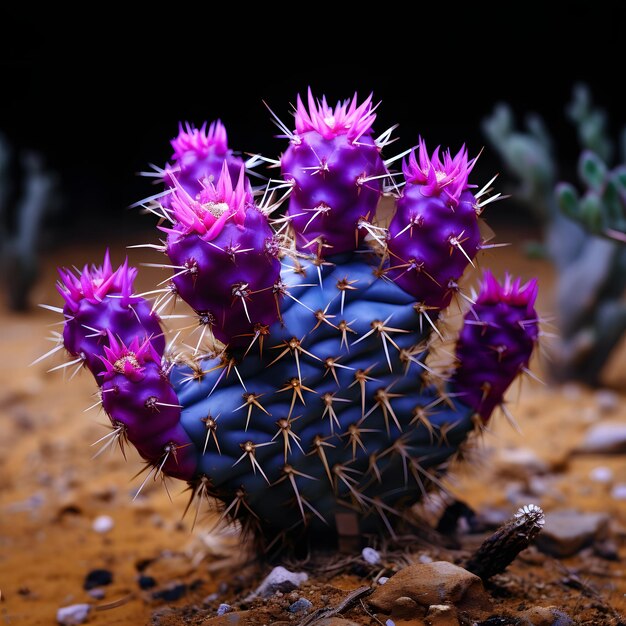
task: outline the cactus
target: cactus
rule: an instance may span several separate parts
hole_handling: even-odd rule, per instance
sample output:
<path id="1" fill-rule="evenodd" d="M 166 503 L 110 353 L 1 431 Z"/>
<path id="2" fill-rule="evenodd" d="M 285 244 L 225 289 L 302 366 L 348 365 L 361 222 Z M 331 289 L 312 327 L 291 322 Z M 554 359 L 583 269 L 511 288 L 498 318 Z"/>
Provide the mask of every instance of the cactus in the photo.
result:
<path id="1" fill-rule="evenodd" d="M 403 165 L 406 183 L 388 230 L 377 221 L 376 208 L 387 189 L 384 178 L 392 175 L 380 155 L 388 134 L 374 140 L 371 130 L 375 115 L 369 98 L 359 106 L 356 97 L 333 108 L 310 97 L 308 110 L 298 98 L 295 131 L 288 130 L 289 146 L 279 162 L 292 197 L 285 213 L 272 219 L 272 191 L 264 193 L 264 204 L 256 206 L 240 163 L 235 181 L 229 164 L 223 160 L 217 180 L 201 180 L 195 194 L 174 176 L 167 205 L 154 209 L 170 220 L 163 249 L 175 271 L 163 296 L 178 295 L 194 309 L 200 337 L 187 351 L 165 346 L 156 319 L 162 300 L 149 307 L 143 297 L 131 293 L 135 271 L 125 263 L 114 272 L 107 256 L 102 268 L 85 268 L 79 277 L 62 270 L 59 288 L 66 301 L 64 343 L 95 375 L 112 429 L 105 444 L 132 442 L 147 463 L 150 477 L 173 476 L 188 481 L 193 497 L 218 501 L 223 519 L 236 520 L 266 547 L 303 536 L 337 537 L 341 515 L 355 515 L 362 531 L 392 533 L 408 507 L 434 487 L 469 435 L 486 425 L 513 380 L 526 368 L 539 332 L 535 310 L 536 280 L 524 285 L 508 276 L 502 284 L 487 272 L 475 300 L 462 292 L 458 281 L 483 244 L 477 227 L 486 192 L 473 193 L 468 177 L 474 164 L 465 151 L 429 154 L 422 139 Z M 441 371 L 426 359 L 445 331 L 445 309 L 456 294 L 469 301 L 453 365 Z"/>
<path id="2" fill-rule="evenodd" d="M 626 175 L 623 166 L 610 170 L 607 164 L 615 150 L 606 130 L 606 113 L 593 105 L 588 89 L 580 85 L 575 87 L 572 103 L 567 107 L 567 115 L 576 126 L 583 151 L 579 161 L 579 175 L 588 189 L 582 199 L 572 185 L 565 183 L 557 184 L 559 173 L 550 138 L 539 116 L 529 116 L 528 133 L 516 132 L 511 111 L 506 105 L 499 105 L 483 125 L 485 133 L 510 170 L 522 183 L 522 193 L 517 195 L 529 205 L 543 226 L 545 248 L 557 271 L 556 304 L 560 336 L 554 359 L 553 376 L 558 379 L 583 381 L 593 385 L 600 384 L 603 368 L 626 329 L 626 308 L 621 300 L 626 286 L 626 248 L 620 240 L 625 240 L 626 219 L 625 196 Z"/>

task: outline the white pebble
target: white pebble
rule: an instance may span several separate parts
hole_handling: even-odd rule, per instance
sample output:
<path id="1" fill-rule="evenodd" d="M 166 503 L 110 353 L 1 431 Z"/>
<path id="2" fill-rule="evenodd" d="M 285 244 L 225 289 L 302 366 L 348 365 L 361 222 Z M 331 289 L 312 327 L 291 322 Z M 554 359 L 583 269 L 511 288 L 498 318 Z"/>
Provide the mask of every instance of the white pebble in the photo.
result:
<path id="1" fill-rule="evenodd" d="M 389 577 L 382 576 L 378 578 L 378 584 L 381 585 L 385 584 L 389 579 Z"/>
<path id="2" fill-rule="evenodd" d="M 114 526 L 114 522 L 113 518 L 107 515 L 100 515 L 94 519 L 92 524 L 92 528 L 95 532 L 100 533 L 106 533 L 112 530 Z"/>
<path id="3" fill-rule="evenodd" d="M 613 486 L 611 493 L 612 497 L 617 500 L 626 500 L 626 483 L 619 483 Z"/>
<path id="4" fill-rule="evenodd" d="M 603 483 L 608 483 L 612 482 L 613 478 L 613 472 L 610 467 L 603 466 L 599 466 L 592 469 L 589 475 L 590 479 L 596 482 Z"/>
<path id="5" fill-rule="evenodd" d="M 620 400 L 618 395 L 613 391 L 606 389 L 596 391 L 595 396 L 596 402 L 602 413 L 610 413 L 615 411 L 619 408 Z"/>
<path id="6" fill-rule="evenodd" d="M 370 547 L 365 547 L 362 551 L 362 557 L 368 564 L 373 565 L 380 563 L 381 559 L 380 553 L 374 549 Z"/>
<path id="7" fill-rule="evenodd" d="M 64 626 L 75 626 L 83 623 L 86 621 L 91 608 L 90 604 L 76 604 L 59 608 L 57 611 L 57 622 Z"/>
<path id="8" fill-rule="evenodd" d="M 429 556 L 425 554 L 421 554 L 418 560 L 419 560 L 420 563 L 425 564 L 432 563 L 433 561 L 433 559 Z"/>

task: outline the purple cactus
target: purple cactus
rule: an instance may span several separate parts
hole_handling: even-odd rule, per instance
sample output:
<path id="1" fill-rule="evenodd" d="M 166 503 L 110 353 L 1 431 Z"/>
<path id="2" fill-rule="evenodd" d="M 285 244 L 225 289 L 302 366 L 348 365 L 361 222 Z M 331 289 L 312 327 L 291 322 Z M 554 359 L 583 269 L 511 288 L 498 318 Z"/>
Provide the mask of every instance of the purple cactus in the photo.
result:
<path id="1" fill-rule="evenodd" d="M 522 285 L 519 279 L 515 280 L 507 274 L 504 284 L 500 284 L 490 272 L 485 272 L 482 288 L 475 303 L 465 316 L 465 322 L 457 344 L 458 367 L 453 378 L 453 384 L 461 394 L 462 401 L 475 408 L 485 422 L 495 407 L 500 404 L 506 391 L 515 378 L 526 368 L 539 335 L 538 319 L 534 307 L 538 289 L 536 279 Z"/>
<path id="2" fill-rule="evenodd" d="M 474 163 L 463 148 L 456 156 L 436 150 L 430 157 L 422 140 L 403 166 L 406 183 L 388 231 L 377 222 L 376 210 L 387 172 L 371 129 L 375 117 L 370 98 L 358 106 L 356 97 L 331 109 L 324 100 L 316 102 L 309 91 L 308 110 L 298 97 L 295 131 L 280 164 L 292 192 L 285 215 L 271 220 L 268 207 L 256 207 L 240 165 L 235 184 L 229 164 L 222 160 L 219 176 L 199 179 L 193 193 L 172 174 L 173 190 L 162 213 L 170 218 L 164 250 L 172 262 L 171 289 L 192 307 L 211 345 L 188 354 L 164 354 L 157 318 L 131 289 L 135 271 L 126 264 L 113 273 L 107 256 L 102 268 L 85 269 L 79 277 L 63 271 L 60 291 L 66 301 L 65 343 L 72 354 L 84 354 L 101 388 L 103 406 L 113 423 L 110 440 L 131 441 L 156 474 L 188 480 L 194 495 L 217 500 L 224 519 L 236 520 L 268 545 L 282 538 L 296 539 L 301 532 L 337 535 L 339 516 L 354 515 L 363 532 L 393 532 L 404 511 L 438 481 L 451 458 L 500 403 L 511 381 L 526 368 L 538 336 L 535 280 L 525 285 L 508 277 L 502 286 L 487 272 L 482 289 L 466 315 L 457 347 L 457 365 L 449 378 L 440 377 L 426 362 L 445 308 L 460 290 L 459 279 L 483 244 L 476 221 L 483 205 L 467 180 Z M 180 155 L 208 144 L 226 151 L 225 135 L 217 125 L 205 140 L 204 130 L 191 132 L 174 147 Z M 137 315 L 121 318 L 130 305 Z"/>
<path id="3" fill-rule="evenodd" d="M 101 389 L 102 405 L 110 418 L 114 432 L 121 442 L 126 439 L 134 445 L 143 458 L 166 474 L 185 479 L 194 475 L 197 465 L 197 453 L 184 429 L 180 425 L 181 406 L 163 368 L 160 355 L 148 338 L 141 343 L 135 337 L 128 347 L 108 332 L 108 346 L 104 347 L 104 357 L 100 357 L 105 369 L 101 374 L 103 381 Z"/>
<path id="4" fill-rule="evenodd" d="M 244 162 L 242 158 L 234 154 L 233 150 L 228 148 L 227 134 L 226 129 L 219 119 L 209 125 L 205 122 L 199 129 L 188 123 L 179 125 L 179 132 L 176 138 L 170 140 L 173 150 L 172 163 L 165 166 L 162 174 L 165 185 L 169 188 L 182 187 L 192 198 L 196 197 L 209 182 L 216 182 L 225 163 L 233 180 L 237 179 Z M 162 197 L 161 202 L 164 207 L 169 208 L 172 199 L 167 194 Z"/>
<path id="5" fill-rule="evenodd" d="M 165 343 L 158 316 L 152 309 L 152 305 L 143 298 L 133 294 L 133 285 L 137 272 L 135 268 L 128 265 L 127 258 L 119 268 L 113 271 L 108 249 L 105 254 L 102 266 L 85 266 L 82 272 L 74 272 L 68 269 L 59 269 L 60 279 L 57 284 L 57 289 L 65 301 L 63 312 L 66 321 L 63 333 L 64 346 L 72 356 L 83 360 L 85 364 L 96 377 L 102 370 L 103 365 L 100 359 L 107 342 L 107 331 L 111 331 L 123 341 L 130 342 L 136 338 L 149 338 L 159 354 L 163 354 Z"/>
<path id="6" fill-rule="evenodd" d="M 193 198 L 177 183 L 171 199 L 171 227 L 160 227 L 168 234 L 166 252 L 177 270 L 172 280 L 177 292 L 196 312 L 200 323 L 211 330 L 217 339 L 232 346 L 246 341 L 240 337 L 249 336 L 258 326 L 268 326 L 276 320 L 278 315 L 274 291 L 280 275 L 279 246 L 266 216 L 254 205 L 252 196 L 246 186 L 244 170 L 241 166 L 237 184 L 233 186 L 228 167 L 224 162 L 218 182 L 202 181 L 202 189 L 197 198 Z"/>
<path id="7" fill-rule="evenodd" d="M 358 228 L 360 221 L 373 219 L 382 190 L 382 179 L 386 173 L 379 147 L 370 132 L 375 116 L 371 95 L 361 104 L 357 105 L 357 97 L 338 103 L 334 109 L 327 104 L 324 96 L 321 102 L 315 100 L 309 88 L 307 109 L 298 95 L 295 115 L 296 129 L 290 136 L 290 146 L 281 157 L 281 168 L 283 175 L 293 186 L 287 214 L 296 234 L 296 244 L 299 249 L 326 256 L 354 250 L 356 242 L 363 239 L 364 231 Z"/>
<path id="8" fill-rule="evenodd" d="M 430 158 L 424 141 L 420 138 L 418 147 L 413 150 L 403 167 L 406 184 L 397 204 L 397 211 L 390 225 L 388 247 L 390 257 L 387 276 L 418 299 L 425 308 L 443 309 L 449 304 L 458 287 L 458 281 L 481 247 L 482 241 L 478 221 L 480 207 L 477 198 L 471 193 L 468 178 L 476 159 L 469 160 L 465 146 L 453 158 L 448 150 L 440 158 L 438 146 Z"/>

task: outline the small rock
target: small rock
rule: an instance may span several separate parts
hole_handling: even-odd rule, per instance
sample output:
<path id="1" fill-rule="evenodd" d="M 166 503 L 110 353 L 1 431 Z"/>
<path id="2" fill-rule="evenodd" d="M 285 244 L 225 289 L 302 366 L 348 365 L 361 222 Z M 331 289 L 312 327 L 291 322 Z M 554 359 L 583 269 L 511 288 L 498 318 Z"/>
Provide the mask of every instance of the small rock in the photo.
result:
<path id="1" fill-rule="evenodd" d="M 594 513 L 583 513 L 572 510 L 561 510 L 547 513 L 545 517 L 545 527 L 535 540 L 536 544 L 542 552 L 561 558 L 576 554 L 579 550 L 595 541 L 604 539 L 608 531 L 609 518 L 606 514 Z"/>
<path id="2" fill-rule="evenodd" d="M 213 592 L 205 597 L 202 602 L 203 605 L 209 605 L 216 601 L 219 597 L 219 595 L 217 592 Z"/>
<path id="3" fill-rule="evenodd" d="M 425 614 L 428 607 L 434 604 L 451 603 L 463 611 L 479 610 L 477 611 L 490 610 L 491 604 L 488 596 L 479 577 L 449 562 L 440 561 L 427 564 L 414 564 L 401 570 L 390 578 L 385 585 L 378 586 L 367 600 L 377 610 L 387 613 L 392 613 L 399 598 L 407 598 L 422 607 L 421 615 Z"/>
<path id="4" fill-rule="evenodd" d="M 220 616 L 224 615 L 227 613 L 232 612 L 233 608 L 232 606 L 226 603 L 221 603 L 218 608 L 217 611 L 217 615 Z"/>
<path id="5" fill-rule="evenodd" d="M 593 468 L 589 474 L 589 478 L 593 481 L 605 484 L 612 482 L 614 474 L 611 468 L 604 466 L 600 466 Z"/>
<path id="6" fill-rule="evenodd" d="M 163 600 L 167 602 L 173 602 L 178 600 L 184 596 L 187 592 L 187 585 L 183 584 L 176 584 L 166 589 L 158 591 L 153 592 L 152 597 L 156 600 Z"/>
<path id="7" fill-rule="evenodd" d="M 527 447 L 503 448 L 498 454 L 496 460 L 501 471 L 509 474 L 516 478 L 520 478 L 520 473 L 524 473 L 527 475 L 546 473 L 549 469 L 548 464 L 542 459 L 537 454 L 532 448 Z"/>
<path id="8" fill-rule="evenodd" d="M 619 408 L 620 400 L 619 395 L 613 391 L 606 389 L 596 391 L 595 396 L 596 404 L 602 413 L 611 413 L 615 411 Z"/>
<path id="9" fill-rule="evenodd" d="M 83 589 L 90 590 L 94 588 L 108 585 L 113 582 L 113 574 L 109 570 L 103 569 L 93 569 L 86 576 L 83 585 Z"/>
<path id="10" fill-rule="evenodd" d="M 97 587 L 92 589 L 88 590 L 88 595 L 93 598 L 97 600 L 101 600 L 104 599 L 106 594 L 104 589 Z"/>
<path id="11" fill-rule="evenodd" d="M 289 606 L 288 611 L 292 613 L 306 613 L 310 611 L 313 605 L 308 599 L 304 598 L 300 598 L 294 602 Z"/>
<path id="12" fill-rule="evenodd" d="M 487 529 L 493 529 L 498 528 L 509 520 L 511 515 L 510 510 L 490 507 L 485 507 L 478 512 L 478 521 Z"/>
<path id="13" fill-rule="evenodd" d="M 351 620 L 343 618 L 337 617 L 330 617 L 328 618 L 324 618 L 315 622 L 315 626 L 360 626 Z"/>
<path id="14" fill-rule="evenodd" d="M 370 547 L 365 547 L 362 551 L 362 557 L 367 563 L 371 565 L 375 565 L 381 562 L 381 558 L 380 553 L 376 550 Z"/>
<path id="15" fill-rule="evenodd" d="M 447 604 L 439 604 L 435 605 L 431 605 L 428 609 L 425 619 L 426 624 L 430 626 L 459 626 L 459 620 L 455 607 Z"/>
<path id="16" fill-rule="evenodd" d="M 104 534 L 112 530 L 114 526 L 114 522 L 113 518 L 107 515 L 100 515 L 94 519 L 92 524 L 92 528 L 95 532 Z"/>
<path id="17" fill-rule="evenodd" d="M 57 622 L 64 626 L 72 626 L 82 624 L 87 620 L 91 607 L 89 604 L 76 604 L 60 608 L 57 611 Z"/>
<path id="18" fill-rule="evenodd" d="M 616 500 L 626 500 L 626 483 L 619 483 L 613 486 L 611 493 L 611 497 Z"/>
<path id="19" fill-rule="evenodd" d="M 211 618 L 202 622 L 202 626 L 245 626 L 249 624 L 257 623 L 254 618 L 257 614 L 256 612 L 245 610 L 247 611 L 232 612 Z"/>
<path id="20" fill-rule="evenodd" d="M 277 591 L 287 593 L 297 588 L 304 582 L 308 581 L 308 575 L 303 572 L 291 572 L 280 565 L 272 570 L 259 586 L 255 593 L 263 597 L 268 597 L 272 595 Z"/>
<path id="21" fill-rule="evenodd" d="M 419 559 L 418 559 L 421 564 L 428 564 L 433 562 L 433 559 L 429 555 L 423 554 L 419 556 Z"/>
<path id="22" fill-rule="evenodd" d="M 568 615 L 554 607 L 534 607 L 522 612 L 519 616 L 520 622 L 520 626 L 574 626 L 574 621 Z"/>
<path id="23" fill-rule="evenodd" d="M 408 596 L 400 596 L 393 601 L 391 612 L 395 617 L 402 618 L 410 618 L 420 613 L 418 603 Z"/>
<path id="24" fill-rule="evenodd" d="M 157 583 L 156 579 L 154 577 L 145 575 L 140 575 L 137 580 L 138 586 L 143 590 L 151 589 L 155 587 Z"/>
<path id="25" fill-rule="evenodd" d="M 626 423 L 621 421 L 603 421 L 592 426 L 588 429 L 578 451 L 583 453 L 594 454 L 619 453 L 626 452 Z"/>
<path id="26" fill-rule="evenodd" d="M 385 584 L 389 579 L 389 577 L 382 576 L 378 578 L 378 584 L 381 585 Z"/>

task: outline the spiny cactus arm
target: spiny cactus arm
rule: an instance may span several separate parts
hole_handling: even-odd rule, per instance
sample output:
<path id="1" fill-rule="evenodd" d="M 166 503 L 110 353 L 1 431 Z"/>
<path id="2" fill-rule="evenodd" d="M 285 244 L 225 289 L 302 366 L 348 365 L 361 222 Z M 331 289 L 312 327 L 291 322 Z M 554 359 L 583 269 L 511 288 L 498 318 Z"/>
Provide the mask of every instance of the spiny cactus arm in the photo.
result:
<path id="1" fill-rule="evenodd" d="M 65 301 L 62 312 L 65 319 L 62 341 L 67 351 L 80 363 L 84 363 L 96 378 L 103 369 L 102 361 L 109 331 L 128 344 L 135 338 L 150 338 L 156 350 L 162 355 L 166 346 L 158 315 L 146 299 L 133 293 L 133 284 L 138 270 L 128 265 L 128 259 L 114 271 L 107 249 L 102 266 L 85 266 L 82 271 L 60 268 L 57 289 Z"/>
<path id="2" fill-rule="evenodd" d="M 149 338 L 140 343 L 136 337 L 127 345 L 107 331 L 108 346 L 104 346 L 104 356 L 99 357 L 103 365 L 101 394 L 103 407 L 109 416 L 113 431 L 120 442 L 128 440 L 135 446 L 140 454 L 157 472 L 188 480 L 194 476 L 197 468 L 198 452 L 180 424 L 181 405 L 167 377 L 161 356 L 153 346 Z"/>
<path id="3" fill-rule="evenodd" d="M 484 277 L 482 288 L 475 304 L 465 316 L 465 322 L 457 344 L 457 357 L 459 365 L 453 376 L 453 387 L 462 394 L 459 399 L 476 409 L 483 419 L 488 419 L 494 408 L 502 403 L 506 391 L 515 378 L 528 367 L 530 356 L 539 336 L 538 321 L 534 306 L 537 295 L 537 281 L 533 280 L 524 285 L 507 275 L 502 285 L 491 274 L 487 272 Z"/>
<path id="4" fill-rule="evenodd" d="M 286 215 L 294 230 L 297 248 L 322 257 L 353 251 L 364 238 L 367 225 L 374 218 L 383 187 L 383 179 L 389 174 L 380 154 L 381 147 L 372 134 L 371 127 L 376 117 L 370 96 L 359 106 L 356 94 L 351 101 L 339 102 L 333 109 L 324 100 L 316 101 L 309 89 L 307 110 L 299 96 L 295 116 L 296 131 L 289 132 L 290 145 L 281 158 L 281 169 L 284 179 L 293 186 Z"/>
<path id="5" fill-rule="evenodd" d="M 549 221 L 555 209 L 552 197 L 552 192 L 556 178 L 556 171 L 550 138 L 540 117 L 531 115 L 527 122 L 528 132 L 516 131 L 512 109 L 506 104 L 501 103 L 496 106 L 492 115 L 483 120 L 482 128 L 490 144 L 498 153 L 511 173 L 520 180 L 521 186 L 516 192 L 516 197 L 525 201 L 536 216 L 542 221 Z"/>
<path id="6" fill-rule="evenodd" d="M 244 159 L 229 148 L 226 128 L 219 119 L 209 123 L 205 122 L 199 129 L 190 123 L 180 124 L 178 135 L 170 141 L 173 151 L 171 161 L 162 168 L 154 167 L 154 172 L 145 172 L 145 175 L 159 179 L 166 185 L 166 191 L 159 195 L 159 203 L 167 212 L 171 203 L 171 195 L 174 189 L 181 187 L 194 199 L 210 181 L 216 183 L 224 166 L 228 169 L 232 179 L 237 180 L 240 170 L 245 164 Z M 246 186 L 251 190 L 250 182 L 246 179 Z"/>
<path id="7" fill-rule="evenodd" d="M 582 82 L 574 86 L 571 103 L 566 107 L 566 113 L 570 120 L 576 125 L 579 141 L 583 149 L 591 151 L 598 155 L 606 163 L 610 163 L 614 153 L 615 146 L 608 132 L 608 118 L 605 110 L 594 105 L 589 87 Z"/>
<path id="8" fill-rule="evenodd" d="M 580 157 L 578 167 L 579 175 L 586 189 L 582 198 L 570 183 L 560 183 L 555 189 L 560 208 L 567 216 L 580 222 L 589 232 L 626 243 L 626 165 L 621 165 L 610 171 L 599 156 L 590 151 L 583 151 Z"/>

